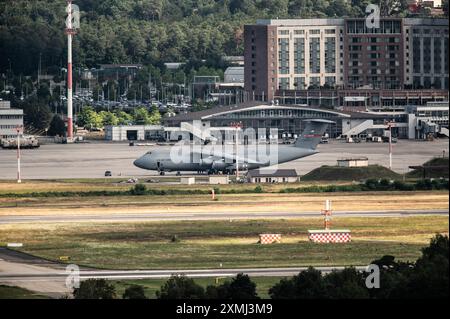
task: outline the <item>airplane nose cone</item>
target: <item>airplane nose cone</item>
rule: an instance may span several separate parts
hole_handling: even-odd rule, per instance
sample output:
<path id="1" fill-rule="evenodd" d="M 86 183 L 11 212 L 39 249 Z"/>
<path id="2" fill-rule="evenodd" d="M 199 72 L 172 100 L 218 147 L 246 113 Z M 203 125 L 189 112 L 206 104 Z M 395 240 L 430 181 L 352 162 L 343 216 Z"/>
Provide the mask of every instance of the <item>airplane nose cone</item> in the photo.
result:
<path id="1" fill-rule="evenodd" d="M 140 159 L 135 160 L 133 164 L 137 167 L 143 169 L 145 168 L 144 162 L 143 158 L 138 158 Z"/>

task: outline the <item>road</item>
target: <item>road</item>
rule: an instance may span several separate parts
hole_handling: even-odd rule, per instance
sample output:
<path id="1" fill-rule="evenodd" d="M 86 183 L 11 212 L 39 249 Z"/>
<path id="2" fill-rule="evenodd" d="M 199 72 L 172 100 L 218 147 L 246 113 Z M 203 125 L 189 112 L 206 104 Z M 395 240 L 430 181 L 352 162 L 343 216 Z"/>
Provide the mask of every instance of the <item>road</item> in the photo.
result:
<path id="1" fill-rule="evenodd" d="M 38 258 L 5 249 L 0 249 L 0 284 L 17 286 L 53 297 L 59 297 L 68 294 L 72 291 L 66 287 L 66 279 L 71 272 L 65 270 L 64 265 L 49 262 L 45 260 L 39 260 Z M 121 280 L 152 279 L 165 279 L 175 274 L 182 275 L 192 278 L 204 278 L 231 277 L 235 276 L 239 273 L 243 273 L 255 277 L 281 277 L 292 276 L 307 269 L 306 267 L 297 267 L 293 268 L 270 268 L 214 269 L 188 270 L 131 270 L 127 271 L 115 270 L 104 270 L 80 269 L 79 276 L 79 280 L 96 279 Z M 343 269 L 343 267 L 316 267 L 324 273 L 328 273 L 335 269 Z M 357 269 L 364 270 L 366 266 L 358 266 Z"/>
<path id="2" fill-rule="evenodd" d="M 316 211 L 305 211 L 301 212 L 226 212 L 204 213 L 199 212 L 185 213 L 142 213 L 138 214 L 132 213 L 104 214 L 87 214 L 73 215 L 73 214 L 43 215 L 0 216 L 0 224 L 14 224 L 44 222 L 58 223 L 75 222 L 103 222 L 107 221 L 118 222 L 145 221 L 185 221 L 208 220 L 217 220 L 260 219 L 292 219 L 306 217 L 320 217 L 322 215 Z M 422 215 L 449 215 L 449 209 L 443 210 L 406 210 L 384 211 L 333 211 L 334 217 L 406 217 Z"/>
<path id="3" fill-rule="evenodd" d="M 145 171 L 133 166 L 133 161 L 155 147 L 131 147 L 127 144 L 121 143 L 92 142 L 87 144 L 44 145 L 37 150 L 22 150 L 22 179 L 97 178 L 102 178 L 106 170 L 112 171 L 114 178 L 120 174 L 123 178 L 137 176 L 155 176 L 156 172 Z M 388 154 L 388 145 L 384 143 L 370 143 L 350 144 L 333 140 L 329 144 L 319 145 L 318 149 L 320 153 L 312 156 L 280 165 L 281 169 L 290 168 L 296 169 L 301 176 L 322 165 L 336 165 L 337 159 L 345 157 L 359 157 L 364 156 L 368 157 L 370 164 L 379 164 L 387 167 L 389 163 Z M 434 157 L 442 156 L 444 150 L 448 155 L 449 149 L 448 138 L 431 142 L 401 140 L 393 146 L 393 169 L 399 173 L 405 173 L 409 171 L 408 166 L 415 165 L 420 165 Z M 12 150 L 0 150 L 0 179 L 14 179 L 16 175 L 16 152 Z"/>

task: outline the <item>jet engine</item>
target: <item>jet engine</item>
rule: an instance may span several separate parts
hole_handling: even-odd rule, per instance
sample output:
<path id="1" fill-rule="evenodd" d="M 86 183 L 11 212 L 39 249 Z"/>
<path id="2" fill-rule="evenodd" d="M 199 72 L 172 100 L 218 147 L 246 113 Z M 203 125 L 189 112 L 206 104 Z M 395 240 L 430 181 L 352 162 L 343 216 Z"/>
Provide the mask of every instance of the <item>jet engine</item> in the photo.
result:
<path id="1" fill-rule="evenodd" d="M 230 164 L 226 163 L 223 159 L 221 160 L 217 160 L 213 161 L 211 168 L 214 170 L 218 171 L 222 171 L 226 169 L 226 167 Z"/>

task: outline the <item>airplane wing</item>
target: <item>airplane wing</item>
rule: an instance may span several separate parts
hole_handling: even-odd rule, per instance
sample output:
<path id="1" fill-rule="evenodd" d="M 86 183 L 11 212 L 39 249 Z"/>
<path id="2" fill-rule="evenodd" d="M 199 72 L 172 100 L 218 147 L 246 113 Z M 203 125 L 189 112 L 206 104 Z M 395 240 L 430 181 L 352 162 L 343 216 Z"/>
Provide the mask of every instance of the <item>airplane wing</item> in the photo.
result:
<path id="1" fill-rule="evenodd" d="M 247 158 L 243 158 L 242 160 L 239 156 L 239 161 L 243 161 L 244 163 L 249 164 L 263 165 L 264 163 L 251 159 Z M 225 159 L 229 161 L 227 162 L 233 163 L 233 162 L 236 158 L 237 157 L 233 154 L 224 153 L 220 156 Z"/>

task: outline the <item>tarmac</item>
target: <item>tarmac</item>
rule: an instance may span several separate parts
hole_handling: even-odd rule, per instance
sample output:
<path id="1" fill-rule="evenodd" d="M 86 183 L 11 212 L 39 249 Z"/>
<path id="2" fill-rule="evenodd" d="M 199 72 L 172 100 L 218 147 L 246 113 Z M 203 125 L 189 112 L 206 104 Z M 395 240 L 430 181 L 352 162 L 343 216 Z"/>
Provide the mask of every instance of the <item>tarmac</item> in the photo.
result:
<path id="1" fill-rule="evenodd" d="M 111 171 L 114 177 L 121 176 L 125 178 L 134 177 L 155 176 L 158 172 L 139 169 L 133 165 L 133 161 L 147 152 L 161 146 L 135 146 L 131 147 L 126 143 L 93 142 L 78 144 L 53 144 L 43 145 L 38 149 L 21 151 L 21 170 L 23 179 L 41 179 L 90 178 L 102 178 L 107 170 Z M 352 144 L 341 141 L 331 140 L 329 144 L 321 144 L 318 148 L 319 154 L 280 165 L 279 168 L 294 168 L 301 176 L 323 165 L 336 165 L 338 159 L 350 157 L 369 157 L 369 164 L 389 165 L 388 148 L 388 143 L 364 143 Z M 409 171 L 409 166 L 421 165 L 432 158 L 449 154 L 449 146 L 448 139 L 440 139 L 433 142 L 401 140 L 393 146 L 393 170 L 399 173 L 405 173 Z M 17 156 L 15 150 L 0 150 L 0 179 L 15 179 L 17 175 Z"/>

